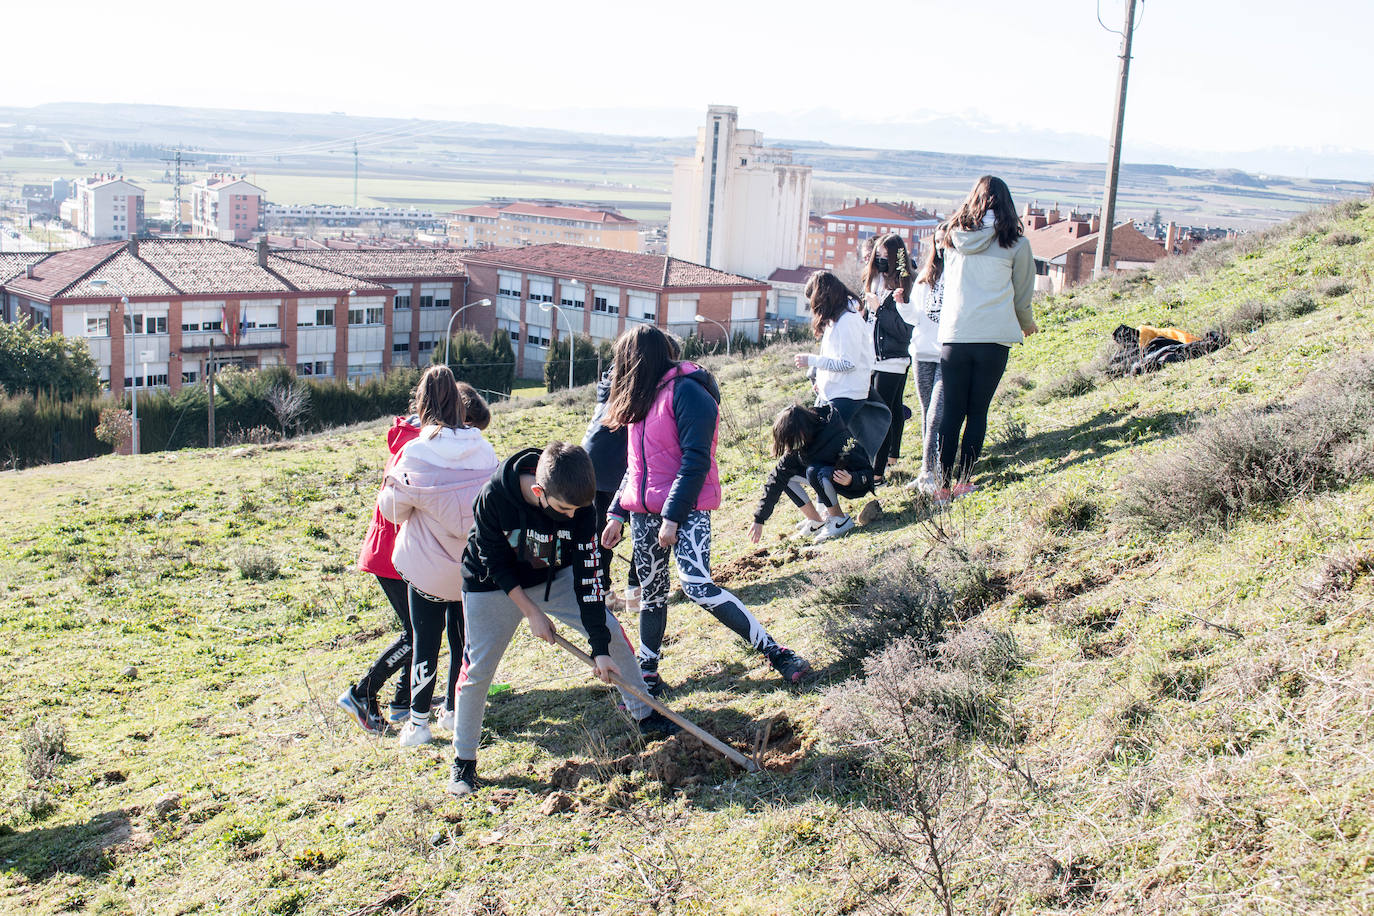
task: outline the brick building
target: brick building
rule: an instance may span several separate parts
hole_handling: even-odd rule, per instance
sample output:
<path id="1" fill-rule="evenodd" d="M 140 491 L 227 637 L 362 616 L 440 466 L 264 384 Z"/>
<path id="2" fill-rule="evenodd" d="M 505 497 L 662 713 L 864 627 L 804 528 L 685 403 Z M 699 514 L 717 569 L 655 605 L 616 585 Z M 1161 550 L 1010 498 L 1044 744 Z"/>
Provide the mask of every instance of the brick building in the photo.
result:
<path id="1" fill-rule="evenodd" d="M 553 242 L 634 252 L 640 251 L 639 223 L 610 208 L 567 206 L 548 201 L 519 201 L 484 205 L 456 211 L 448 222 L 448 234 L 458 246 L 483 247 L 529 245 Z"/>
<path id="2" fill-rule="evenodd" d="M 1023 224 L 1034 255 L 1037 275 L 1036 289 L 1056 293 L 1093 278 L 1100 227 L 1100 216 L 1071 211 L 1066 217 L 1062 215 L 1057 205 L 1047 210 L 1028 203 L 1022 213 Z M 1112 269 L 1117 271 L 1148 268 L 1165 255 L 1165 248 L 1135 227 L 1133 220 L 1116 225 L 1112 233 Z"/>
<path id="3" fill-rule="evenodd" d="M 756 338 L 760 334 L 769 290 L 768 284 L 667 256 L 622 252 L 561 244 L 468 252 L 464 258 L 468 274 L 468 302 L 490 297 L 496 308 L 470 310 L 477 328 L 486 334 L 498 327 L 510 334 L 516 355 L 518 376 L 539 377 L 550 343 L 567 332 L 569 320 L 576 335 L 586 334 L 596 341 L 612 340 L 635 323 L 651 323 L 682 336 L 698 333 L 709 340 L 740 331 Z M 558 305 L 563 313 L 541 309 L 544 304 Z M 708 320 L 697 323 L 697 314 Z"/>
<path id="4" fill-rule="evenodd" d="M 228 241 L 247 241 L 262 226 L 261 206 L 265 191 L 240 177 L 216 175 L 196 182 L 190 192 L 191 211 L 190 215 L 192 234 L 199 237 L 212 238 Z"/>
<path id="5" fill-rule="evenodd" d="M 823 263 L 827 221 L 814 214 L 810 214 L 806 238 L 804 263 L 810 265 L 818 265 Z"/>
<path id="6" fill-rule="evenodd" d="M 57 333 L 86 339 L 98 366 L 102 383 L 117 395 L 129 386 L 178 388 L 201 379 L 213 343 L 216 369 L 231 364 L 251 368 L 286 364 L 302 375 L 325 375 L 342 379 L 361 379 L 382 374 L 390 347 L 394 291 L 380 284 L 279 257 L 262 245 L 254 248 L 211 239 L 131 239 L 49 254 L 0 284 L 10 319 L 29 318 Z"/>
<path id="7" fill-rule="evenodd" d="M 467 301 L 467 273 L 462 259 L 473 252 L 469 249 L 406 247 L 382 249 L 355 249 L 287 248 L 274 250 L 274 254 L 289 260 L 377 283 L 394 291 L 388 367 L 425 365 L 430 362 L 434 347 L 441 346 L 452 311 Z M 468 327 L 478 309 L 471 309 L 462 316 L 459 327 Z M 485 333 L 491 334 L 489 322 Z"/>
<path id="8" fill-rule="evenodd" d="M 856 262 L 860 245 L 868 238 L 894 233 L 901 235 L 913 257 L 920 251 L 919 240 L 931 236 L 939 223 L 938 216 L 916 208 L 912 203 L 883 202 L 872 200 L 856 200 L 855 204 L 826 214 L 822 218 L 825 224 L 824 248 L 820 260 L 807 262 L 820 264 L 826 269 L 835 270 Z"/>

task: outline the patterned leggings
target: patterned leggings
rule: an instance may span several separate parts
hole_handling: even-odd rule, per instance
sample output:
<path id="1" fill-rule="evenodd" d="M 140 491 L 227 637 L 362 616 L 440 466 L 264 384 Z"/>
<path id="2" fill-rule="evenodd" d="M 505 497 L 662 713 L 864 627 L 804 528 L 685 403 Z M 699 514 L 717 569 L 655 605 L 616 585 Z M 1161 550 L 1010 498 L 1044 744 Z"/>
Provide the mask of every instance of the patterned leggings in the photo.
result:
<path id="1" fill-rule="evenodd" d="M 677 542 L 673 549 L 680 581 L 687 596 L 759 651 L 771 658 L 779 649 L 778 645 L 754 616 L 735 595 L 713 583 L 710 571 L 710 517 L 707 511 L 693 510 L 679 529 Z M 642 588 L 641 598 L 639 659 L 642 663 L 657 667 L 667 622 L 667 603 L 669 588 L 669 551 L 657 542 L 663 519 L 660 515 L 635 513 L 631 517 L 631 534 L 633 541 L 633 558 Z"/>

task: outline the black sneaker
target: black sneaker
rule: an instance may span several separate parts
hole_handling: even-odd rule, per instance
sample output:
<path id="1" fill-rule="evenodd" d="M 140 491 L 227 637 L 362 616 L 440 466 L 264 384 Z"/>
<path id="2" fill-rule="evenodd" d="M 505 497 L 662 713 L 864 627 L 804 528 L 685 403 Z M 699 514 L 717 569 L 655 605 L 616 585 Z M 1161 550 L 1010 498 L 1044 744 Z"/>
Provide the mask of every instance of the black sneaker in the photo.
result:
<path id="1" fill-rule="evenodd" d="M 681 727 L 656 710 L 638 721 L 639 733 L 647 739 L 653 740 L 667 738 L 681 731 Z"/>
<path id="2" fill-rule="evenodd" d="M 657 671 L 651 672 L 642 672 L 642 674 L 648 694 L 656 699 L 662 697 L 666 691 L 666 687 Z"/>
<path id="3" fill-rule="evenodd" d="M 452 765 L 450 780 L 446 788 L 447 793 L 456 797 L 464 797 L 474 792 L 478 786 L 478 781 L 476 775 L 476 761 L 455 758 Z"/>
<path id="4" fill-rule="evenodd" d="M 642 677 L 645 683 L 648 694 L 656 699 L 662 697 L 666 689 L 658 672 L 658 659 L 648 660 L 640 659 L 639 664 Z"/>
<path id="5" fill-rule="evenodd" d="M 769 658 L 770 663 L 777 673 L 789 684 L 795 685 L 801 682 L 805 677 L 811 673 L 811 667 L 805 659 L 785 647 L 779 647 Z"/>

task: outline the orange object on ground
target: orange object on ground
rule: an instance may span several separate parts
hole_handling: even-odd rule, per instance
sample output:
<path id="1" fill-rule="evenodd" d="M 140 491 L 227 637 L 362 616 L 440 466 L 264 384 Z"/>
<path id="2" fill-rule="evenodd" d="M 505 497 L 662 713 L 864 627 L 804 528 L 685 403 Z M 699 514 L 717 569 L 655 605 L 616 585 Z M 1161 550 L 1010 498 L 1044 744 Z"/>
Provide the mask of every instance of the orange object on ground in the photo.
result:
<path id="1" fill-rule="evenodd" d="M 1186 344 L 1196 342 L 1202 338 L 1175 327 L 1157 328 L 1147 325 L 1139 327 L 1139 346 L 1142 352 L 1150 341 L 1157 337 L 1163 337 Z"/>

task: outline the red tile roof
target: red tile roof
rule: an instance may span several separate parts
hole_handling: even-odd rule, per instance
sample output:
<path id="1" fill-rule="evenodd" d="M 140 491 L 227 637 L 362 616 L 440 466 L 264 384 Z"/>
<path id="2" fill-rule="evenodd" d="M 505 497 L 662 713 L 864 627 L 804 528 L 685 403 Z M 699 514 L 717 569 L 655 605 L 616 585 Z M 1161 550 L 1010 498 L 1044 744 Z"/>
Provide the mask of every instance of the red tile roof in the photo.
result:
<path id="1" fill-rule="evenodd" d="M 0 283 L 4 283 L 13 278 L 23 274 L 26 266 L 36 263 L 47 256 L 47 252 L 9 252 L 0 254 Z"/>
<path id="2" fill-rule="evenodd" d="M 768 282 L 805 283 L 813 273 L 825 269 L 820 267 L 800 266 L 796 268 L 777 268 L 768 278 Z"/>
<path id="3" fill-rule="evenodd" d="M 496 218 L 500 216 L 501 209 L 497 207 L 488 205 L 480 205 L 455 211 L 453 215 L 457 216 L 462 215 L 475 216 L 489 218 Z"/>
<path id="4" fill-rule="evenodd" d="M 33 278 L 18 277 L 5 285 L 10 291 L 45 299 L 60 293 L 122 249 L 124 242 L 111 242 L 54 253 L 33 265 Z"/>
<path id="5" fill-rule="evenodd" d="M 826 219 L 858 220 L 863 219 L 886 222 L 904 222 L 938 220 L 934 215 L 922 210 L 907 211 L 902 205 L 874 201 L 826 213 Z"/>
<path id="6" fill-rule="evenodd" d="M 277 255 L 289 260 L 358 277 L 387 280 L 460 277 L 467 275 L 463 261 L 466 255 L 479 249 L 415 247 L 404 247 L 391 249 L 347 249 L 307 250 L 286 248 L 273 251 Z"/>
<path id="7" fill-rule="evenodd" d="M 465 258 L 467 262 L 532 271 L 574 278 L 586 278 L 659 289 L 711 286 L 720 287 L 759 287 L 759 281 L 670 257 L 556 243 L 517 248 L 472 250 Z"/>
<path id="8" fill-rule="evenodd" d="M 506 213 L 543 216 L 551 218 L 592 222 L 613 223 L 626 225 L 637 223 L 615 211 L 560 205 L 549 205 L 531 202 L 515 202 L 500 208 Z"/>
<path id="9" fill-rule="evenodd" d="M 464 215 L 491 218 L 499 217 L 503 213 L 518 215 L 530 215 L 558 219 L 628 226 L 637 225 L 637 221 L 629 218 L 613 210 L 582 207 L 526 201 L 510 202 L 512 203 L 481 205 L 456 211 L 453 215 Z"/>
<path id="10" fill-rule="evenodd" d="M 233 295 L 237 293 L 312 291 L 344 291 L 352 289 L 384 289 L 381 285 L 349 275 L 269 255 L 266 268 L 258 264 L 258 252 L 250 247 L 212 239 L 140 239 L 136 255 L 129 242 L 114 242 L 55 253 L 34 264 L 34 278 L 19 277 L 5 284 L 8 290 L 42 299 L 59 297 L 108 297 L 112 296 L 153 297 L 181 295 Z M 110 280 L 112 285 L 103 288 L 90 285 L 92 279 Z"/>
<path id="11" fill-rule="evenodd" d="M 1099 232 L 1089 232 L 1079 235 L 1073 235 L 1073 226 L 1082 224 L 1076 221 L 1066 220 L 1025 233 L 1031 244 L 1033 255 L 1037 260 L 1050 261 L 1076 250 L 1097 249 Z M 1112 251 L 1114 260 L 1153 262 L 1165 256 L 1163 246 L 1147 237 L 1136 228 L 1131 220 L 1116 226 L 1112 234 Z"/>

